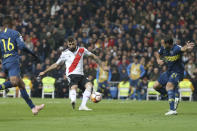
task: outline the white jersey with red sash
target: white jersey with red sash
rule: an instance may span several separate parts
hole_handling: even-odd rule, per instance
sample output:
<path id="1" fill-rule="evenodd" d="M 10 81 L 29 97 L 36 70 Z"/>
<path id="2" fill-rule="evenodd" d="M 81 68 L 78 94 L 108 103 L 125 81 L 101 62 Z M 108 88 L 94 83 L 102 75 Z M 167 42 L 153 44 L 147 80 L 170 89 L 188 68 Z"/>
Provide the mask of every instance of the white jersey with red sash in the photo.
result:
<path id="1" fill-rule="evenodd" d="M 82 47 L 78 47 L 76 51 L 75 52 L 71 52 L 71 51 L 67 49 L 68 50 L 63 51 L 60 57 L 57 61 L 56 64 L 58 64 L 58 65 L 63 63 L 64 62 L 65 62 L 66 68 L 66 76 L 68 76 L 72 74 L 84 75 L 83 68 L 83 59 L 84 55 L 91 55 L 93 54 L 86 49 L 87 48 Z"/>

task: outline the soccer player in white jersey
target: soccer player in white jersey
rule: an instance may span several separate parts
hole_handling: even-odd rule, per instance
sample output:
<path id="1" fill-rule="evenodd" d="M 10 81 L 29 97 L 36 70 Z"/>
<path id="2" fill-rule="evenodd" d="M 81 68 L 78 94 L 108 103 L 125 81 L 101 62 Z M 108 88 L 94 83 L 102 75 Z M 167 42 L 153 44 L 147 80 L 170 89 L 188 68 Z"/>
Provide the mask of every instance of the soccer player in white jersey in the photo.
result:
<path id="1" fill-rule="evenodd" d="M 91 110 L 86 105 L 87 102 L 91 94 L 93 85 L 92 84 L 88 79 L 84 77 L 83 66 L 83 59 L 84 55 L 92 56 L 100 66 L 101 64 L 101 60 L 95 55 L 87 50 L 86 48 L 77 46 L 77 42 L 73 37 L 69 37 L 67 41 L 67 43 L 68 49 L 67 49 L 64 51 L 62 53 L 60 57 L 57 61 L 57 62 L 53 64 L 44 71 L 42 72 L 40 72 L 39 76 L 42 76 L 52 69 L 56 69 L 58 66 L 63 64 L 64 62 L 66 66 L 66 75 L 68 79 L 69 83 L 70 91 L 71 106 L 72 104 L 73 109 L 75 109 L 76 99 L 76 92 L 77 88 L 84 89 L 85 86 L 85 92 L 84 90 L 82 102 L 79 108 L 79 110 Z"/>

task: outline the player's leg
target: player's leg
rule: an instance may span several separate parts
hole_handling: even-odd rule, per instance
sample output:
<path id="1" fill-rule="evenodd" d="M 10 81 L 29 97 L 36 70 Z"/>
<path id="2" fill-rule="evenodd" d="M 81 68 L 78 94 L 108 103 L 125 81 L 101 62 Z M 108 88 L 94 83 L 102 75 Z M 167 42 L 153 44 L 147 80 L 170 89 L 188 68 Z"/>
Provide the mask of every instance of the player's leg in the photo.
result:
<path id="1" fill-rule="evenodd" d="M 175 100 L 174 107 L 176 111 L 177 109 L 180 101 L 179 96 L 180 96 L 179 89 L 177 86 L 175 89 Z"/>
<path id="2" fill-rule="evenodd" d="M 135 94 L 136 90 L 134 86 L 134 83 L 132 79 L 130 79 L 129 82 L 130 82 L 130 86 L 132 90 L 130 92 L 130 97 L 131 99 L 135 99 Z"/>
<path id="3" fill-rule="evenodd" d="M 76 102 L 77 92 L 76 93 L 78 86 L 79 85 L 73 84 L 75 85 L 71 85 L 69 93 L 70 98 L 71 102 L 72 108 L 75 109 Z"/>
<path id="4" fill-rule="evenodd" d="M 175 91 L 175 102 L 174 106 L 175 110 L 177 110 L 180 100 L 180 98 L 179 100 L 180 94 L 178 84 L 179 81 L 183 81 L 182 80 L 184 76 L 184 74 L 181 74 L 177 73 L 177 77 L 178 81 L 176 84 Z"/>
<path id="5" fill-rule="evenodd" d="M 71 75 L 67 78 L 68 80 L 70 89 L 69 92 L 69 97 L 71 101 L 72 108 L 75 109 L 76 102 L 77 92 L 78 85 L 79 81 L 80 80 L 78 75 Z"/>
<path id="6" fill-rule="evenodd" d="M 176 115 L 177 113 L 175 109 L 175 89 L 178 84 L 179 79 L 177 73 L 172 73 L 169 78 L 169 80 L 166 86 L 166 89 L 168 94 L 168 98 L 170 109 L 171 110 L 164 115 Z"/>
<path id="7" fill-rule="evenodd" d="M 83 78 L 81 82 L 81 86 L 85 87 L 85 90 L 83 94 L 82 102 L 79 108 L 79 110 L 91 110 L 93 109 L 89 109 L 86 105 L 86 104 L 90 97 L 91 93 L 93 89 L 93 86 L 91 82 L 84 77 Z"/>
<path id="8" fill-rule="evenodd" d="M 0 87 L 1 88 L 5 89 L 18 86 L 19 81 L 18 77 L 20 77 L 20 72 L 19 63 L 5 63 L 7 64 L 3 65 L 3 71 L 6 72 L 6 73 L 9 77 L 9 81 L 4 82 Z"/>
<path id="9" fill-rule="evenodd" d="M 13 79 L 10 81 L 17 81 L 18 83 L 19 89 L 21 93 L 22 98 L 23 98 L 31 109 L 33 109 L 35 106 L 29 97 L 28 93 L 26 91 L 24 82 L 21 80 L 21 79 L 12 77 L 9 79 Z"/>
<path id="10" fill-rule="evenodd" d="M 14 86 L 19 86 L 19 88 L 21 92 L 21 94 L 23 98 L 31 109 L 32 109 L 32 112 L 35 116 L 43 107 L 44 109 L 44 104 L 43 104 L 39 106 L 35 106 L 29 97 L 29 96 L 26 91 L 24 82 L 20 79 L 20 72 L 19 63 L 11 63 L 8 68 L 8 73 L 10 80 L 11 84 Z"/>
<path id="11" fill-rule="evenodd" d="M 0 90 L 4 90 L 5 88 L 5 90 L 9 88 L 14 87 L 14 85 L 10 82 L 12 81 L 5 81 L 4 83 L 0 84 Z M 6 64 L 4 65 L 2 65 L 2 69 L 3 73 L 2 71 L 3 75 L 3 77 L 4 75 L 5 77 L 8 72 L 7 67 L 8 66 L 10 65 Z M 6 74 L 5 72 L 6 72 L 7 72 Z"/>
<path id="12" fill-rule="evenodd" d="M 0 84 L 0 90 L 4 90 L 15 86 L 13 85 L 12 84 L 10 81 L 7 81 L 2 84 Z"/>
<path id="13" fill-rule="evenodd" d="M 25 100 L 28 105 L 32 110 L 32 113 L 35 115 L 37 115 L 39 111 L 43 109 L 44 108 L 44 104 L 36 106 L 34 105 L 27 92 L 25 88 L 25 85 L 23 81 L 19 78 L 13 79 L 15 78 L 10 78 L 12 79 L 11 82 L 12 80 L 18 82 L 18 84 L 17 84 L 19 87 L 21 94 L 22 98 Z"/>
<path id="14" fill-rule="evenodd" d="M 137 89 L 137 85 L 139 81 L 139 79 L 136 79 L 135 81 L 134 79 L 132 84 L 134 91 L 133 89 L 133 94 L 134 100 L 137 100 L 138 96 Z"/>
<path id="15" fill-rule="evenodd" d="M 87 82 L 85 85 L 85 90 L 83 94 L 82 102 L 79 108 L 79 110 L 91 110 L 93 109 L 89 109 L 86 105 L 86 104 L 90 97 L 93 86 L 91 82 Z"/>
<path id="16" fill-rule="evenodd" d="M 110 87 L 108 86 L 108 82 L 106 81 L 104 82 L 103 82 L 102 86 L 104 90 L 104 94 L 105 98 L 108 98 L 106 99 L 110 98 L 111 94 L 110 96 Z"/>
<path id="17" fill-rule="evenodd" d="M 172 82 L 168 82 L 166 86 L 166 89 L 168 94 L 168 98 L 170 109 L 167 113 L 164 114 L 166 115 L 176 115 L 177 113 L 174 107 L 175 93 L 174 88 L 174 84 Z"/>
<path id="18" fill-rule="evenodd" d="M 164 84 L 165 86 L 168 81 L 168 79 L 167 72 L 163 72 L 165 73 L 162 73 L 156 82 L 154 83 L 153 88 L 157 91 L 162 95 L 166 95 L 167 93 L 166 88 L 165 90 Z"/>

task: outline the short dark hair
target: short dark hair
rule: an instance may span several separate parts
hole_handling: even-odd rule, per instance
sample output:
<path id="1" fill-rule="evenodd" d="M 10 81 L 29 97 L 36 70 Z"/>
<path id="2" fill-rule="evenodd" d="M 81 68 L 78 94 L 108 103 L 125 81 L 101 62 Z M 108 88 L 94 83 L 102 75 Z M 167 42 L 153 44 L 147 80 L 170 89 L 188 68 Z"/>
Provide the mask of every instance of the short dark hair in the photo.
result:
<path id="1" fill-rule="evenodd" d="M 3 26 L 7 26 L 6 25 L 11 27 L 12 25 L 12 18 L 9 16 L 5 16 L 3 19 L 3 23 L 2 21 Z"/>
<path id="2" fill-rule="evenodd" d="M 75 38 L 73 36 L 69 36 L 71 37 L 68 37 L 67 42 L 71 42 L 71 43 L 75 41 Z"/>
<path id="3" fill-rule="evenodd" d="M 163 40 L 165 41 L 165 45 L 167 43 L 171 45 L 173 44 L 173 38 L 171 37 L 167 37 Z"/>

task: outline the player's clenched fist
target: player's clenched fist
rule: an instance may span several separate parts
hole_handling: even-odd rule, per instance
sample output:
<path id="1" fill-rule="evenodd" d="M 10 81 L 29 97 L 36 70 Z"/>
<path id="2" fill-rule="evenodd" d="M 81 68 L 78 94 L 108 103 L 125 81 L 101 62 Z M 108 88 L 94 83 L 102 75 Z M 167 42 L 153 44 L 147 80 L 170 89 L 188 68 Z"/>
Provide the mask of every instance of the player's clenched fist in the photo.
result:
<path id="1" fill-rule="evenodd" d="M 39 75 L 39 76 L 43 76 L 45 73 L 44 72 L 40 72 Z"/>

